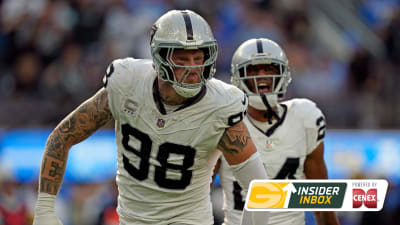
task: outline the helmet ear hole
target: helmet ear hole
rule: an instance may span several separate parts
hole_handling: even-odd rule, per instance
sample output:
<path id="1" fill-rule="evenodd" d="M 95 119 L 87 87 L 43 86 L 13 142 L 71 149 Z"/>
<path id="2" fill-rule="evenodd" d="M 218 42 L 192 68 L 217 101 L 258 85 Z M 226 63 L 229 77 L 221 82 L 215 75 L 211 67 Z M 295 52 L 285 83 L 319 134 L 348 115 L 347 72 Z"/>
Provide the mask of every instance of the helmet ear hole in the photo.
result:
<path id="1" fill-rule="evenodd" d="M 170 66 L 166 66 L 162 64 L 159 66 L 162 67 L 162 70 L 160 70 L 161 75 L 163 79 L 167 79 L 167 75 L 169 79 L 170 80 L 174 80 L 172 68 L 171 70 Z M 158 53 L 162 59 L 163 60 L 166 62 L 168 62 L 167 59 L 168 49 L 166 48 L 161 48 Z M 161 72 L 164 71 L 166 72 Z"/>
<path id="2" fill-rule="evenodd" d="M 239 69 L 239 74 L 240 78 L 244 78 L 245 76 L 245 68 L 243 67 Z"/>
<path id="3" fill-rule="evenodd" d="M 164 61 L 167 61 L 167 55 L 168 49 L 164 48 L 162 48 L 159 50 L 159 54 Z"/>
<path id="4" fill-rule="evenodd" d="M 211 55 L 210 53 L 210 49 L 208 48 L 199 48 L 200 51 L 201 49 L 204 53 L 204 62 L 205 62 L 210 59 Z M 211 72 L 211 66 L 207 66 L 204 68 L 203 75 L 204 79 L 208 80 L 210 76 Z"/>
<path id="5" fill-rule="evenodd" d="M 208 80 L 210 75 L 211 66 L 207 66 L 204 68 L 203 75 L 204 79 Z"/>

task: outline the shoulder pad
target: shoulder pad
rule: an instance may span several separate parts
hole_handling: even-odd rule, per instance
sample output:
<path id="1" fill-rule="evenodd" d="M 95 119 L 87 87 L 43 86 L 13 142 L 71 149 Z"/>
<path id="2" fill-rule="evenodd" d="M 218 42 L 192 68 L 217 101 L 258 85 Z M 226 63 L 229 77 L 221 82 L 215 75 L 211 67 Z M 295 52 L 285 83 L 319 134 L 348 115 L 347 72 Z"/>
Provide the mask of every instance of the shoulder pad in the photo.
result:
<path id="1" fill-rule="evenodd" d="M 220 108 L 220 115 L 228 126 L 232 126 L 239 122 L 244 118 L 247 108 L 248 104 L 248 100 L 245 94 L 241 90 L 234 86 L 223 82 L 219 80 L 215 79 L 211 79 L 208 86 L 210 91 L 214 95 L 216 107 Z"/>
<path id="2" fill-rule="evenodd" d="M 117 59 L 112 62 L 108 67 L 106 71 L 106 74 L 103 79 L 104 86 L 108 91 L 117 93 L 122 95 L 126 95 L 128 91 L 134 89 L 134 85 L 136 84 L 135 80 L 139 79 L 143 79 L 143 77 L 148 69 L 152 68 L 150 63 L 150 67 L 149 65 L 150 60 L 137 59 L 131 58 L 125 58 L 123 59 Z"/>
<path id="3" fill-rule="evenodd" d="M 319 125 L 317 124 L 322 122 L 321 121 L 326 119 L 321 111 L 314 102 L 308 99 L 302 98 L 297 98 L 285 102 L 288 106 L 289 110 L 293 111 L 295 116 L 299 119 L 303 120 L 305 128 L 313 128 Z"/>

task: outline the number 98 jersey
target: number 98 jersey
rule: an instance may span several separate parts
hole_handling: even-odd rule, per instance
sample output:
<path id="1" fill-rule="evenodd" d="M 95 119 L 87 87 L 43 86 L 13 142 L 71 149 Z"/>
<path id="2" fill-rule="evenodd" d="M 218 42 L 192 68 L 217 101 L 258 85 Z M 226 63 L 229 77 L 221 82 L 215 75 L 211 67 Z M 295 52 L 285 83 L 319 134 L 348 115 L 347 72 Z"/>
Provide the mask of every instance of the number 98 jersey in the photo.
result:
<path id="1" fill-rule="evenodd" d="M 155 81 L 157 76 L 152 66 L 152 61 L 129 58 L 120 60 L 115 60 L 108 68 L 104 81 L 108 94 L 110 109 L 116 121 L 117 163 L 118 170 L 116 179 L 119 191 L 118 206 L 118 214 L 123 220 L 132 221 L 128 224 L 170 224 L 174 223 L 195 224 L 213 224 L 212 208 L 210 198 L 210 185 L 213 167 L 220 153 L 215 149 L 226 128 L 240 122 L 244 116 L 247 105 L 246 97 L 239 89 L 212 78 L 197 96 L 185 107 L 167 114 L 156 105 L 160 104 Z"/>
<path id="2" fill-rule="evenodd" d="M 305 179 L 304 168 L 304 163 L 306 158 L 323 140 L 325 133 L 325 121 L 322 113 L 313 102 L 307 99 L 293 99 L 281 103 L 280 105 L 283 110 L 281 124 L 275 123 L 266 131 L 261 130 L 251 118 L 246 117 L 244 121 L 247 126 L 251 137 L 256 146 L 265 167 L 268 177 L 275 179 Z M 239 225 L 246 195 L 236 181 L 225 160 L 221 156 L 220 177 L 224 195 L 224 204 L 223 208 L 225 215 L 224 225 Z M 304 212 L 281 212 L 273 211 L 270 215 L 269 224 L 290 225 L 304 225 Z"/>

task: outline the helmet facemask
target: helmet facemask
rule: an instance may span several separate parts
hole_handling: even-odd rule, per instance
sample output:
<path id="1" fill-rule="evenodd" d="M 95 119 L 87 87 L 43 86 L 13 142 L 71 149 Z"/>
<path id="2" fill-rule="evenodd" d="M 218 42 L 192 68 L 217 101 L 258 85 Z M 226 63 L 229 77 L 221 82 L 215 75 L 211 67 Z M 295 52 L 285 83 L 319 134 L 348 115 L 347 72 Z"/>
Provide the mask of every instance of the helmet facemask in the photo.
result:
<path id="1" fill-rule="evenodd" d="M 278 104 L 278 98 L 283 97 L 291 80 L 290 72 L 286 55 L 279 45 L 273 41 L 266 38 L 261 38 L 257 39 L 250 39 L 241 44 L 235 52 L 232 59 L 232 75 L 231 80 L 232 84 L 245 92 L 248 96 L 249 102 L 249 106 L 261 111 L 265 111 L 264 117 L 268 118 L 269 123 L 272 123 L 272 118 L 275 117 L 280 120 L 278 113 L 274 110 Z M 256 66 L 258 65 L 271 65 L 277 67 L 277 74 L 265 74 L 249 75 L 249 66 Z M 269 71 L 269 68 L 264 68 L 265 71 Z M 256 80 L 263 79 L 261 83 Z M 259 71 L 260 68 L 255 68 Z"/>
<path id="2" fill-rule="evenodd" d="M 235 76 L 235 79 L 232 79 L 232 82 L 236 82 L 237 86 L 243 90 L 249 97 L 250 106 L 260 110 L 265 110 L 268 108 L 262 99 L 264 95 L 265 97 L 271 107 L 275 107 L 278 102 L 278 98 L 281 98 L 286 93 L 287 87 L 291 80 L 290 75 L 288 71 L 289 69 L 286 63 L 276 59 L 272 59 L 260 57 L 253 57 L 255 58 L 246 61 L 239 65 L 235 68 L 233 68 L 235 72 L 239 76 Z M 270 65 L 272 64 L 278 68 L 278 74 L 260 75 L 248 75 L 247 70 L 250 65 Z M 262 79 L 270 79 L 273 81 L 267 84 L 267 85 L 270 90 L 267 92 L 260 92 L 259 88 L 262 86 L 257 85 L 257 80 Z M 255 85 L 250 85 L 251 82 Z M 255 86 L 252 89 L 251 86 Z"/>
<path id="3" fill-rule="evenodd" d="M 159 78 L 163 81 L 169 82 L 178 94 L 186 98 L 192 97 L 199 93 L 203 85 L 212 77 L 215 72 L 215 66 L 217 55 L 217 48 L 216 43 L 208 43 L 210 44 L 205 44 L 197 49 L 204 51 L 204 63 L 200 65 L 185 66 L 176 64 L 173 60 L 173 55 L 176 50 L 188 50 L 190 49 L 185 49 L 181 46 L 159 46 L 157 51 L 153 52 L 153 59 L 155 63 L 156 67 L 156 71 L 158 71 Z M 193 74 L 193 72 L 197 75 L 200 81 L 199 83 L 190 83 L 186 82 L 186 78 L 191 74 Z M 174 71 L 175 68 L 182 68 L 184 69 L 181 75 L 179 81 Z"/>

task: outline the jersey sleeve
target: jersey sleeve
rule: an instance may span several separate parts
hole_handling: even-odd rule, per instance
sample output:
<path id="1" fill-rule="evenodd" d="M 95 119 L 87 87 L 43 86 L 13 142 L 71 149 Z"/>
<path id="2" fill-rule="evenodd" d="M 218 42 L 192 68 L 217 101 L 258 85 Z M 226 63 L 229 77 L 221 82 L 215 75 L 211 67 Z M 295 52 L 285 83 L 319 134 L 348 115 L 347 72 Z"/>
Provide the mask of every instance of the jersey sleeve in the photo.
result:
<path id="1" fill-rule="evenodd" d="M 129 68 L 132 63 L 133 58 L 127 58 L 125 59 L 117 59 L 112 62 L 108 67 L 105 75 L 103 79 L 104 88 L 107 90 L 110 109 L 115 119 L 118 120 L 119 116 L 119 112 L 120 112 L 125 98 L 129 95 L 130 90 L 134 89 L 133 85 L 134 83 L 133 79 L 133 75 Z"/>
<path id="2" fill-rule="evenodd" d="M 325 118 L 321 110 L 317 107 L 315 103 L 310 100 L 306 99 L 299 99 L 297 109 L 298 107 L 298 112 L 299 116 L 303 119 L 306 136 L 307 150 L 307 154 L 310 154 L 323 140 L 325 136 L 326 125 Z"/>
<path id="3" fill-rule="evenodd" d="M 228 127 L 234 126 L 236 124 L 242 121 L 247 112 L 248 101 L 247 97 L 242 91 L 235 87 L 230 85 L 226 90 L 226 93 L 228 97 L 224 100 L 225 99 L 221 99 L 222 101 L 223 108 L 220 113 L 220 115 L 224 121 L 225 125 Z"/>

